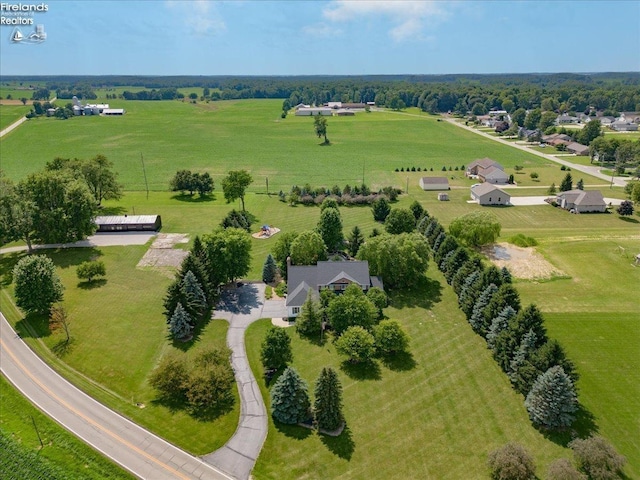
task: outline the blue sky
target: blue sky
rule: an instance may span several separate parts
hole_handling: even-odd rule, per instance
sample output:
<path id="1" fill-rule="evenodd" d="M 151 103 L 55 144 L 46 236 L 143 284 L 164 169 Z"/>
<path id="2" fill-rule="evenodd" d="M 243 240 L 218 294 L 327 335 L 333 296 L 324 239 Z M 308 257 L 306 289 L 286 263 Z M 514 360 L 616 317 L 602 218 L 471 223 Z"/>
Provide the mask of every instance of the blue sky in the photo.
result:
<path id="1" fill-rule="evenodd" d="M 11 43 L 10 38 L 15 27 L 0 25 L 0 71 L 1 75 L 108 74 L 159 75 L 317 75 L 567 72 L 640 71 L 640 2 L 634 0 L 614 1 L 482 1 L 326 0 L 251 1 L 161 0 L 129 1 L 2 1 L 10 4 L 47 5 L 47 12 L 33 14 L 34 23 L 43 25 L 48 37 L 40 44 Z M 20 26 L 23 35 L 32 32 L 34 26 Z"/>

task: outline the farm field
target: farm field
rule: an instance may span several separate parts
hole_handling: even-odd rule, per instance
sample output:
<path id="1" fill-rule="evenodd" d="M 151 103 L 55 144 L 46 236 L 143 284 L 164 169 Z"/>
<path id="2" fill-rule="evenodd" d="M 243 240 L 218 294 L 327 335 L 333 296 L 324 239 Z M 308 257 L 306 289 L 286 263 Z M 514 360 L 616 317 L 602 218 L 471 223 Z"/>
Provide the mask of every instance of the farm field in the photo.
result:
<path id="1" fill-rule="evenodd" d="M 4 129 L 28 113 L 29 113 L 30 106 L 18 105 L 4 105 L 0 104 L 0 130 Z"/>
<path id="2" fill-rule="evenodd" d="M 362 182 L 364 168 L 365 182 L 373 187 L 386 185 L 395 180 L 394 168 L 418 167 L 438 169 L 465 165 L 474 159 L 489 156 L 509 168 L 517 164 L 536 167 L 551 163 L 527 153 L 514 150 L 427 116 L 401 115 L 383 112 L 362 113 L 354 117 L 330 118 L 328 133 L 333 145 L 319 148 L 310 118 L 290 116 L 280 119 L 281 102 L 277 100 L 228 101 L 192 104 L 178 101 L 152 102 L 118 100 L 110 102 L 114 108 L 125 108 L 127 112 L 123 117 L 99 117 L 73 118 L 65 121 L 49 118 L 38 118 L 2 140 L 4 170 L 9 177 L 16 180 L 41 167 L 56 156 L 86 158 L 102 153 L 113 161 L 127 190 L 145 190 L 141 159 L 143 155 L 150 190 L 166 190 L 170 177 L 179 169 L 207 171 L 218 181 L 229 169 L 247 168 L 257 180 L 252 189 L 262 188 L 267 177 L 272 191 L 287 190 L 294 184 L 308 182 L 314 185 Z M 28 142 L 26 138 L 40 138 L 40 142 Z M 27 156 L 31 162 L 20 161 Z"/>
<path id="3" fill-rule="evenodd" d="M 219 183 L 211 198 L 181 196 L 167 191 L 169 178 L 180 168 L 209 172 L 218 180 L 230 169 L 248 168 L 255 178 L 246 198 L 246 209 L 256 217 L 255 229 L 267 223 L 287 232 L 315 228 L 319 207 L 289 206 L 266 193 L 266 176 L 272 193 L 309 182 L 313 187 L 361 183 L 364 169 L 365 182 L 375 188 L 390 184 L 410 190 L 393 207 L 406 207 L 416 199 L 446 227 L 455 217 L 483 207 L 467 203 L 471 183 L 458 168 L 486 155 L 503 163 L 512 174 L 514 165 L 525 165 L 524 173 L 514 175 L 519 185 L 533 188 L 508 190 L 513 195 L 544 195 L 550 182 L 560 183 L 565 174 L 558 165 L 486 139 L 425 114 L 406 115 L 382 112 L 329 119 L 330 147 L 319 147 L 309 117 L 279 117 L 281 102 L 265 100 L 234 101 L 192 105 L 185 102 L 109 102 L 128 111 L 123 118 L 90 117 L 67 120 L 40 119 L 29 122 L 2 139 L 3 170 L 15 181 L 57 156 L 87 158 L 103 152 L 113 161 L 127 192 L 120 202 L 104 202 L 105 213 L 161 214 L 164 232 L 204 234 L 216 227 L 229 210 L 240 205 L 225 203 Z M 411 477 L 418 472 L 425 478 L 487 478 L 486 453 L 512 439 L 522 442 L 534 453 L 540 476 L 554 459 L 570 456 L 570 451 L 532 428 L 521 400 L 457 308 L 451 289 L 431 264 L 423 289 L 394 295 L 388 317 L 402 321 L 412 337 L 413 361 L 402 365 L 382 365 L 373 378 L 357 378 L 361 373 L 340 371 L 347 402 L 348 434 L 336 439 L 322 439 L 312 433 L 272 428 L 255 471 L 256 478 Z M 631 266 L 629 255 L 640 253 L 639 215 L 624 220 L 616 214 L 575 215 L 545 206 L 492 208 L 502 225 L 501 242 L 520 232 L 541 242 L 537 250 L 567 276 L 549 281 L 516 283 L 524 302 L 536 302 L 545 313 L 550 334 L 560 340 L 581 372 L 580 397 L 599 429 L 630 460 L 626 470 L 630 478 L 640 477 L 640 458 L 636 428 L 640 412 L 637 392 L 640 350 L 636 298 L 630 292 L 640 291 L 640 268 Z M 11 303 L 11 270 L 18 254 L 0 256 L 3 312 L 42 356 L 91 394 L 192 453 L 205 454 L 223 444 L 235 430 L 240 406 L 207 423 L 157 403 L 146 378 L 163 353 L 176 348 L 167 338 L 161 302 L 172 273 L 135 267 L 147 247 L 107 247 L 84 250 L 73 249 L 50 252 L 66 287 L 64 304 L 71 316 L 74 341 L 66 351 L 59 348 L 62 333 L 50 334 L 42 318 L 23 319 Z M 295 364 L 310 383 L 324 365 L 341 366 L 330 343 L 320 346 L 301 341 L 292 330 Z M 75 266 L 94 255 L 107 263 L 107 281 L 92 289 L 82 288 L 75 276 Z M 358 224 L 365 236 L 384 227 L 374 221 L 369 207 L 340 207 L 345 234 Z M 452 186 L 449 202 L 438 202 L 436 192 L 422 192 L 417 183 L 422 175 L 447 176 Z M 227 323 L 213 320 L 206 326 L 189 354 L 206 345 L 223 345 Z M 268 240 L 252 240 L 252 263 L 248 279 L 259 280 L 265 258 L 278 236 Z M 256 376 L 261 376 L 257 351 L 269 322 L 263 321 L 249 329 L 247 344 Z M 586 185 L 603 185 L 604 181 L 575 172 L 574 182 L 583 177 Z M 146 194 L 139 154 L 143 153 L 151 191 Z M 606 197 L 624 198 L 623 190 L 600 187 Z M 433 172 L 394 172 L 416 166 Z M 533 170 L 541 175 L 536 183 L 528 176 Z M 402 466 L 382 458 L 406 459 Z"/>
<path id="4" fill-rule="evenodd" d="M 37 460 L 31 460 L 58 474 L 64 474 L 66 478 L 73 479 L 99 480 L 112 479 L 134 479 L 129 474 L 107 460 L 62 428 L 32 405 L 8 383 L 4 377 L 0 375 L 0 393 L 2 397 L 2 409 L 0 409 L 0 435 L 3 441 L 8 441 L 18 446 L 25 454 L 37 456 Z M 21 471 L 12 470 L 15 475 L 25 475 L 33 474 L 33 464 L 27 460 Z M 15 468 L 14 459 L 5 458 L 0 459 L 0 465 L 5 461 L 9 462 L 11 468 Z M 45 447 L 40 447 L 39 435 Z M 3 456 L 8 453 L 3 449 Z M 0 467 L 0 471 L 7 471 Z"/>

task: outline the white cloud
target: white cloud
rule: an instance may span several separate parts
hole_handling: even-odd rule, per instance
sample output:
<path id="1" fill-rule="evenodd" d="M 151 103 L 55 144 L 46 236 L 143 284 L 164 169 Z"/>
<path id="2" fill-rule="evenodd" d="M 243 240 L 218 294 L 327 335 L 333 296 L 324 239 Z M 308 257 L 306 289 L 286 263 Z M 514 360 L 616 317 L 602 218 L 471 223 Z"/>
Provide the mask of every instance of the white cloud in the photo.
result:
<path id="1" fill-rule="evenodd" d="M 226 31 L 226 26 L 218 11 L 215 3 L 208 0 L 168 0 L 164 3 L 173 11 L 179 10 L 185 25 L 191 30 L 193 34 L 200 36 L 209 35 L 215 35 Z"/>
<path id="2" fill-rule="evenodd" d="M 320 37 L 330 37 L 340 35 L 342 32 L 342 30 L 332 25 L 325 23 L 321 22 L 316 24 L 309 25 L 302 27 L 303 33 L 313 36 Z"/>
<path id="3" fill-rule="evenodd" d="M 393 25 L 388 34 L 397 42 L 413 38 L 423 39 L 423 33 L 427 27 L 441 21 L 447 17 L 449 13 L 443 8 L 449 4 L 441 0 L 389 0 L 385 1 L 367 0 L 333 0 L 323 11 L 323 17 L 331 22 L 347 22 L 356 21 L 368 17 L 380 17 L 388 19 Z"/>

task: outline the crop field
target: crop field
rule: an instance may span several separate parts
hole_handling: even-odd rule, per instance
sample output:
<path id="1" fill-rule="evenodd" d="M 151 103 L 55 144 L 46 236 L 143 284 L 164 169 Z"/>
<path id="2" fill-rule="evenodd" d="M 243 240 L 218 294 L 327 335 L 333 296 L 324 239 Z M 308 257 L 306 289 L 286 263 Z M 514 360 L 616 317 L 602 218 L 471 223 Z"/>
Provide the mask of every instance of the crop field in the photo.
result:
<path id="1" fill-rule="evenodd" d="M 526 167 L 514 177 L 522 189 L 509 189 L 512 195 L 544 195 L 551 182 L 560 183 L 565 174 L 557 164 L 495 142 L 422 113 L 375 112 L 327 119 L 331 146 L 320 146 L 309 117 L 280 117 L 281 101 L 257 100 L 202 103 L 109 101 L 114 108 L 126 108 L 126 116 L 31 120 L 1 140 L 3 171 L 16 181 L 58 156 L 88 158 L 102 152 L 113 162 L 126 191 L 122 200 L 104 202 L 105 213 L 161 214 L 164 232 L 194 235 L 210 232 L 237 203 L 226 204 L 218 181 L 229 169 L 249 169 L 255 179 L 246 198 L 246 209 L 256 217 L 255 229 L 267 223 L 287 232 L 315 228 L 319 207 L 289 206 L 273 195 L 294 185 L 331 186 L 364 182 L 375 188 L 391 184 L 409 191 L 393 207 L 406 207 L 416 199 L 446 227 L 455 217 L 483 207 L 468 203 L 470 181 L 459 168 L 472 160 L 488 156 L 503 163 L 510 174 L 516 164 Z M 459 311 L 452 291 L 432 264 L 425 284 L 416 291 L 396 293 L 386 315 L 402 322 L 412 338 L 412 358 L 395 365 L 381 365 L 371 374 L 344 369 L 330 342 L 320 346 L 298 338 L 291 329 L 295 365 L 310 384 L 326 364 L 337 368 L 344 387 L 348 431 L 336 439 L 322 438 L 310 432 L 272 427 L 254 473 L 257 478 L 410 478 L 487 478 L 486 453 L 512 440 L 522 443 L 534 454 L 541 479 L 552 460 L 572 454 L 560 440 L 545 436 L 530 425 L 521 395 L 516 395 L 479 336 L 475 336 Z M 580 371 L 579 396 L 598 430 L 630 461 L 625 471 L 630 478 L 640 478 L 640 437 L 636 432 L 640 415 L 640 337 L 637 293 L 640 289 L 640 267 L 633 267 L 633 256 L 640 252 L 640 216 L 623 218 L 614 213 L 574 215 L 548 205 L 490 208 L 503 226 L 499 242 L 519 233 L 534 237 L 541 244 L 535 249 L 565 276 L 547 281 L 518 281 L 516 285 L 524 303 L 537 303 L 545 314 L 550 335 L 559 339 Z M 177 348 L 168 338 L 161 303 L 172 272 L 135 267 L 148 246 L 49 251 L 66 288 L 64 304 L 70 314 L 73 340 L 69 348 L 61 348 L 62 333 L 50 333 L 42 317 L 23 318 L 12 304 L 11 270 L 19 254 L 0 256 L 3 312 L 36 351 L 87 392 L 192 453 L 204 454 L 222 445 L 235 431 L 240 405 L 206 422 L 157 402 L 147 376 L 164 353 Z M 212 196 L 202 199 L 168 192 L 168 181 L 181 168 L 211 172 L 217 183 Z M 366 236 L 383 226 L 374 222 L 370 207 L 340 207 L 345 235 L 357 224 Z M 106 280 L 89 289 L 77 282 L 75 266 L 91 257 L 99 257 L 107 266 Z M 224 344 L 227 324 L 215 319 L 204 327 L 189 354 L 203 346 Z M 248 279 L 259 280 L 265 258 L 278 236 L 265 240 L 252 239 L 252 263 Z M 422 192 L 417 183 L 422 175 L 449 177 L 450 202 L 438 202 L 436 192 Z M 248 329 L 247 346 L 256 376 L 260 378 L 259 347 L 269 322 L 264 320 Z M 600 189 L 606 197 L 625 198 L 621 188 L 609 189 L 605 181 L 572 171 L 574 183 L 579 179 Z M 141 154 L 151 190 L 146 194 Z M 528 175 L 535 170 L 538 182 Z M 267 401 L 266 385 L 260 384 Z"/>

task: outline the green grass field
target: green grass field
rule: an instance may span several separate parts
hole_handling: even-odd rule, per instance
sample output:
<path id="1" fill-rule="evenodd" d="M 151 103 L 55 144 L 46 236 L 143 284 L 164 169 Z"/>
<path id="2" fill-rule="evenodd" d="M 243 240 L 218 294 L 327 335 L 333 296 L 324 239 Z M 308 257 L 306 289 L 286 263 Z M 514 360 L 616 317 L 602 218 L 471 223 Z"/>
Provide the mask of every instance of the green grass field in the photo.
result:
<path id="1" fill-rule="evenodd" d="M 45 468 L 51 469 L 60 476 L 46 478 L 64 478 L 101 480 L 106 479 L 130 479 L 134 478 L 109 461 L 62 428 L 32 405 L 8 383 L 4 377 L 0 375 L 0 393 L 2 397 L 2 407 L 0 411 L 0 433 L 18 446 L 25 458 L 22 472 L 12 471 L 13 477 L 5 478 L 32 478 L 33 473 L 28 455 L 37 454 L 38 463 L 44 464 Z M 0 459 L 0 465 L 3 465 L 3 459 L 9 462 L 10 458 Z"/>
<path id="2" fill-rule="evenodd" d="M 510 167 L 516 164 L 535 167 L 549 162 L 482 138 L 429 116 L 382 113 L 359 114 L 354 117 L 337 117 L 329 119 L 328 135 L 333 145 L 322 148 L 314 134 L 311 118 L 290 116 L 280 119 L 281 102 L 277 100 L 230 101 L 192 104 L 177 101 L 155 102 L 113 101 L 111 106 L 125 108 L 127 112 L 123 117 L 98 117 L 74 118 L 64 121 L 51 118 L 42 118 L 29 123 L 2 141 L 4 170 L 9 177 L 16 180 L 37 169 L 56 156 L 87 158 L 102 153 L 112 160 L 127 190 L 145 190 L 141 159 L 143 155 L 150 189 L 165 190 L 175 171 L 184 168 L 196 171 L 208 171 L 218 180 L 230 169 L 247 168 L 257 180 L 251 188 L 260 191 L 268 179 L 272 190 L 287 190 L 295 183 L 308 182 L 314 185 L 351 184 L 362 181 L 363 169 L 366 182 L 374 187 L 396 182 L 395 168 L 419 167 L 439 169 L 443 166 L 462 166 L 477 158 L 488 156 Z M 36 137 L 42 141 L 29 143 L 26 139 Z M 26 156 L 31 162 L 22 162 Z"/>
<path id="3" fill-rule="evenodd" d="M 457 306 L 455 296 L 440 274 L 430 267 L 429 280 L 414 292 L 392 296 L 392 306 L 385 311 L 388 316 L 401 322 L 412 338 L 411 355 L 385 365 L 380 361 L 375 368 L 366 369 L 344 365 L 331 342 L 320 345 L 299 338 L 293 329 L 287 329 L 292 338 L 294 365 L 311 387 L 323 366 L 331 366 L 337 370 L 343 386 L 347 430 L 337 438 L 324 437 L 301 428 L 270 424 L 269 435 L 254 471 L 256 479 L 339 478 L 422 478 L 437 479 L 488 478 L 487 453 L 509 441 L 521 442 L 534 455 L 541 474 L 554 459 L 570 454 L 563 447 L 547 439 L 530 425 L 522 397 L 512 390 L 508 380 L 493 360 L 483 340 L 473 333 Z M 260 343 L 270 323 L 266 321 L 251 326 L 247 334 L 247 347 L 254 372 L 262 372 L 259 357 Z M 260 379 L 263 396 L 269 398 L 264 382 Z"/>
<path id="4" fill-rule="evenodd" d="M 18 259 L 18 254 L 4 255 L 0 261 L 1 274 L 5 287 L 2 291 L 3 312 L 16 327 L 23 338 L 55 367 L 79 386 L 112 407 L 171 441 L 196 454 L 208 453 L 221 446 L 235 431 L 239 414 L 239 404 L 236 396 L 234 407 L 212 420 L 204 421 L 172 406 L 156 401 L 156 393 L 147 382 L 148 375 L 163 354 L 175 349 L 184 349 L 187 345 L 174 345 L 169 339 L 162 308 L 162 299 L 171 280 L 170 272 L 160 272 L 149 268 L 141 269 L 135 267 L 146 250 L 146 246 L 132 247 L 110 247 L 99 249 L 68 249 L 48 253 L 57 266 L 65 288 L 64 306 L 69 313 L 72 342 L 66 346 L 63 332 L 51 332 L 45 319 L 33 315 L 26 322 L 11 305 L 9 298 L 12 288 L 8 283 L 11 269 Z M 199 348 L 207 346 L 224 346 L 228 323 L 221 321 L 211 321 L 204 328 L 187 353 L 192 356 Z M 92 287 L 78 281 L 75 271 L 78 263 L 97 257 L 105 262 L 107 273 L 106 281 L 96 281 Z M 144 404 L 144 408 L 137 408 L 136 403 Z"/>
<path id="5" fill-rule="evenodd" d="M 22 105 L 0 105 L 0 130 L 4 129 L 28 113 L 31 107 Z"/>
<path id="6" fill-rule="evenodd" d="M 413 109 L 405 114 L 377 112 L 329 119 L 330 147 L 320 147 L 309 117 L 279 117 L 281 101 L 261 100 L 201 103 L 108 101 L 127 110 L 125 117 L 93 117 L 59 120 L 42 118 L 27 123 L 1 141 L 3 170 L 16 181 L 56 156 L 89 158 L 101 152 L 113 160 L 127 191 L 120 202 L 105 202 L 105 213 L 161 214 L 164 232 L 199 234 L 210 232 L 236 204 L 226 204 L 218 181 L 212 198 L 182 197 L 167 191 L 169 178 L 180 168 L 208 171 L 218 180 L 230 169 L 248 168 L 255 178 L 246 199 L 246 207 L 256 218 L 255 228 L 267 223 L 287 232 L 315 228 L 319 207 L 291 207 L 266 194 L 266 177 L 272 194 L 308 182 L 314 186 L 354 184 L 363 181 L 375 188 L 391 184 L 410 191 L 394 206 L 407 207 L 415 198 L 446 227 L 453 218 L 482 207 L 467 203 L 472 182 L 459 171 L 441 172 L 442 166 L 459 167 L 486 155 L 503 163 L 510 174 L 516 164 L 526 169 L 515 177 L 519 185 L 537 188 L 509 190 L 512 195 L 544 195 L 550 182 L 560 183 L 565 174 L 558 165 L 500 144 Z M 395 297 L 388 316 L 402 321 L 411 335 L 414 366 L 380 366 L 378 378 L 360 380 L 341 371 L 350 431 L 346 438 L 323 439 L 311 433 L 272 428 L 255 471 L 257 478 L 405 477 L 444 478 L 487 478 L 486 452 L 511 440 L 523 442 L 534 454 L 542 477 L 549 462 L 571 453 L 531 428 L 520 396 L 515 394 L 484 346 L 462 318 L 449 287 L 431 265 L 427 289 Z M 640 415 L 637 391 L 640 352 L 636 293 L 640 288 L 640 267 L 631 267 L 632 256 L 640 252 L 639 215 L 624 219 L 615 214 L 572 215 L 549 206 L 490 208 L 502 223 L 501 241 L 519 232 L 538 239 L 540 252 L 568 277 L 544 282 L 516 282 L 524 302 L 536 302 L 547 315 L 549 332 L 561 341 L 581 372 L 580 399 L 592 414 L 599 429 L 629 460 L 627 475 L 640 478 L 637 427 Z M 92 395 L 192 453 L 204 454 L 223 444 L 236 428 L 239 406 L 210 422 L 203 422 L 154 402 L 155 394 L 147 383 L 148 375 L 164 351 L 175 348 L 167 338 L 161 302 L 171 274 L 135 266 L 147 247 L 112 247 L 99 249 L 50 251 L 66 286 L 65 305 L 71 316 L 74 341 L 67 350 L 59 348 L 61 333 L 50 334 L 40 318 L 30 318 L 28 324 L 11 304 L 10 270 L 18 255 L 0 257 L 3 312 L 42 356 Z M 295 364 L 310 383 L 325 364 L 341 367 L 330 343 L 320 347 L 293 337 Z M 95 254 L 107 263 L 107 281 L 90 290 L 83 288 L 75 277 L 75 265 Z M 367 237 L 376 225 L 369 207 L 341 207 L 345 235 L 357 224 Z M 417 183 L 422 175 L 448 176 L 452 187 L 449 202 L 438 202 L 436 192 L 422 192 Z M 253 259 L 248 279 L 259 279 L 265 257 L 278 237 L 252 241 Z M 212 320 L 203 330 L 195 347 L 224 344 L 226 323 Z M 258 377 L 256 353 L 268 322 L 250 328 L 246 342 Z M 624 198 L 621 188 L 598 187 L 606 197 Z M 151 191 L 147 199 L 139 155 L 143 154 Z M 574 182 L 583 177 L 586 185 L 604 185 L 604 181 L 573 172 Z M 394 172 L 415 166 L 434 172 Z M 532 170 L 541 176 L 536 183 L 529 178 Z"/>

